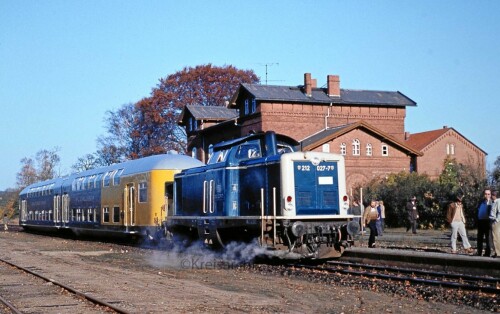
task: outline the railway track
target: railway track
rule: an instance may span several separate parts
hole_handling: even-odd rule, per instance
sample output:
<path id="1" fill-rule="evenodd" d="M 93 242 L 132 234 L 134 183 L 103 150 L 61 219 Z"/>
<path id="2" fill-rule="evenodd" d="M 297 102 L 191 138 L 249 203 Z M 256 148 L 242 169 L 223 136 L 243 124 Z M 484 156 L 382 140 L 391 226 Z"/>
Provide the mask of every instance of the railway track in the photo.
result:
<path id="1" fill-rule="evenodd" d="M 496 278 L 484 276 L 474 276 L 463 274 L 452 274 L 444 272 L 411 269 L 405 268 L 385 266 L 378 266 L 366 264 L 334 261 L 330 261 L 322 265 L 294 264 L 289 266 L 297 267 L 301 267 L 305 269 L 330 273 L 335 273 L 368 278 L 374 278 L 389 281 L 403 282 L 406 284 L 416 284 L 472 291 L 479 291 L 485 293 L 497 294 L 500 293 L 500 278 Z"/>
<path id="2" fill-rule="evenodd" d="M 38 273 L 35 268 L 28 268 L 20 266 L 4 259 L 0 259 L 0 273 L 2 280 L 0 283 L 0 301 L 11 313 L 23 313 L 27 312 L 42 313 L 46 312 L 69 313 L 100 313 L 104 312 L 128 314 L 129 312 L 110 303 L 90 295 Z M 4 289 L 4 286 L 8 288 L 9 292 Z M 3 296 L 3 294 L 8 294 L 8 296 Z"/>

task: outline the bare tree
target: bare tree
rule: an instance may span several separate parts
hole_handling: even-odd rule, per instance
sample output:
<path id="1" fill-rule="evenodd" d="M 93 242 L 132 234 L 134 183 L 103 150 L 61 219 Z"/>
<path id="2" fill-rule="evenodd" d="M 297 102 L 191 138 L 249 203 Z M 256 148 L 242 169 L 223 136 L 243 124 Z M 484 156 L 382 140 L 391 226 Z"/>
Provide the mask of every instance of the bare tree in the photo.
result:
<path id="1" fill-rule="evenodd" d="M 55 169 L 59 165 L 60 159 L 58 152 L 59 148 L 55 148 L 51 150 L 43 149 L 36 153 L 35 159 L 27 157 L 21 159 L 21 170 L 17 174 L 17 184 L 19 188 L 23 188 L 38 181 L 48 180 L 54 178 L 57 174 Z"/>

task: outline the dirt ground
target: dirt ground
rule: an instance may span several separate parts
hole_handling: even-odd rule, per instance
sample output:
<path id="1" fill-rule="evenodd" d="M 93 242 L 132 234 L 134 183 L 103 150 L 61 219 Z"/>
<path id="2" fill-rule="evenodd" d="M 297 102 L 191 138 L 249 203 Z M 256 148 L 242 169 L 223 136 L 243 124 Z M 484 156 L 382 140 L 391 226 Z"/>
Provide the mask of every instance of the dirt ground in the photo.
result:
<path id="1" fill-rule="evenodd" d="M 260 313 L 429 313 L 481 313 L 477 309 L 413 299 L 376 291 L 376 286 L 366 290 L 313 282 L 297 278 L 259 273 L 248 267 L 239 267 L 236 261 L 241 262 L 244 257 L 250 255 L 255 248 L 237 248 L 223 256 L 200 248 L 194 248 L 184 252 L 152 250 L 107 243 L 82 241 L 14 232 L 0 232 L 0 257 L 26 267 L 36 267 L 36 271 L 63 283 L 105 300 L 132 312 L 153 313 L 177 313 L 194 312 L 227 313 L 241 312 Z"/>

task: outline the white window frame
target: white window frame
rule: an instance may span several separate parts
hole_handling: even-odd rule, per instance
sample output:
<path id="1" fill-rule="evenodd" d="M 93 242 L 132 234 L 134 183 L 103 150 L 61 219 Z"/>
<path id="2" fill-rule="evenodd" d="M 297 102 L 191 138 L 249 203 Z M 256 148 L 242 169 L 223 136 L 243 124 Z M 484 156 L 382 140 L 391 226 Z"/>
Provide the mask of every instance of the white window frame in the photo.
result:
<path id="1" fill-rule="evenodd" d="M 389 156 L 389 146 L 386 144 L 382 144 L 381 147 L 381 155 L 384 156 Z"/>
<path id="2" fill-rule="evenodd" d="M 360 143 L 359 139 L 354 139 L 352 143 L 352 152 L 353 156 L 359 156 L 360 154 Z"/>
<path id="3" fill-rule="evenodd" d="M 373 148 L 371 143 L 368 143 L 366 146 L 366 156 L 372 156 L 373 154 Z"/>
<path id="4" fill-rule="evenodd" d="M 347 151 L 346 145 L 345 143 L 341 143 L 340 146 L 340 154 L 344 156 L 346 155 Z"/>

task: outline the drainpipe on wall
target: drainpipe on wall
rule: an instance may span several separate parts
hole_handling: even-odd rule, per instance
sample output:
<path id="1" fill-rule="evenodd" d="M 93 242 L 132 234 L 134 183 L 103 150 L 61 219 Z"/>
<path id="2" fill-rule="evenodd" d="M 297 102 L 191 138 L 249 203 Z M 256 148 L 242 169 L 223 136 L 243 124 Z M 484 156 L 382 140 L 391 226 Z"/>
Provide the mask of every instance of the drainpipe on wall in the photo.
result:
<path id="1" fill-rule="evenodd" d="M 327 110 L 327 115 L 325 117 L 325 130 L 328 129 L 328 124 L 327 120 L 330 116 L 330 110 L 333 105 L 333 103 L 330 103 L 330 104 Z"/>

